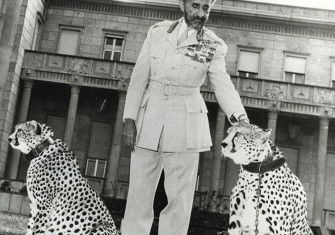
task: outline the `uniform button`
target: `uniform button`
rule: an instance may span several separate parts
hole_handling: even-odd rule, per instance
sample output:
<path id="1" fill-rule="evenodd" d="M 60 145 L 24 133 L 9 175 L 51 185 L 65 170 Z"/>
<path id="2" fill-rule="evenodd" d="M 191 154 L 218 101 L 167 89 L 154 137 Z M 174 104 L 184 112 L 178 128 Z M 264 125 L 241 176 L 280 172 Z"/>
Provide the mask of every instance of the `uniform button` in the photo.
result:
<path id="1" fill-rule="evenodd" d="M 167 100 L 168 100 L 168 96 L 164 96 L 164 99 Z"/>

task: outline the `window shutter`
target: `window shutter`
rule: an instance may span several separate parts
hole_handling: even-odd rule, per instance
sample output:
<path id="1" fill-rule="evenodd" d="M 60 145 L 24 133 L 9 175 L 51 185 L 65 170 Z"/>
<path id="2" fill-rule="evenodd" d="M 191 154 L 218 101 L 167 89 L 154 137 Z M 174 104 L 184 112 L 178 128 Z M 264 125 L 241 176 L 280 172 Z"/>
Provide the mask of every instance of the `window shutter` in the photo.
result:
<path id="1" fill-rule="evenodd" d="M 70 30 L 64 29 L 60 31 L 62 32 L 61 33 L 59 41 L 58 53 L 72 55 L 76 55 L 77 53 L 78 42 L 79 42 L 80 31 L 74 30 Z"/>
<path id="2" fill-rule="evenodd" d="M 249 72 L 254 73 L 258 73 L 259 62 L 259 58 L 260 54 L 259 52 L 246 51 L 242 50 L 240 51 L 239 66 L 238 70 L 241 71 Z"/>
<path id="3" fill-rule="evenodd" d="M 296 73 L 305 74 L 306 62 L 306 58 L 299 57 L 287 56 L 285 58 L 285 71 L 287 72 Z"/>

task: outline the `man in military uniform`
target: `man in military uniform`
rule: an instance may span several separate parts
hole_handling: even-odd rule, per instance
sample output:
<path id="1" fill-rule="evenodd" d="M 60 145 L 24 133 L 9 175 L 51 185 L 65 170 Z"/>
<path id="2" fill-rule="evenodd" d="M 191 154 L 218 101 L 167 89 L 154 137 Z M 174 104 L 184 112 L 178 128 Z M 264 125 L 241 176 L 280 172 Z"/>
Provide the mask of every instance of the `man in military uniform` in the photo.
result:
<path id="1" fill-rule="evenodd" d="M 122 235 L 148 235 L 153 221 L 153 203 L 155 192 L 162 170 L 164 170 L 165 178 L 164 185 L 168 200 L 168 204 L 160 214 L 159 223 L 159 235 L 182 235 L 187 234 L 192 206 L 198 168 L 199 152 L 208 151 L 212 145 L 205 103 L 200 93 L 200 88 L 207 75 L 213 87 L 219 104 L 229 118 L 231 123 L 248 122 L 248 118 L 235 89 L 225 68 L 226 44 L 213 32 L 203 27 L 208 17 L 215 0 L 181 0 L 180 6 L 184 13 L 184 17 L 176 21 L 163 21 L 152 26 L 149 30 L 133 71 L 127 94 L 124 115 L 125 124 L 123 138 L 125 143 L 133 150 L 131 158 L 130 173 L 130 182 L 126 210 L 121 229 Z"/>

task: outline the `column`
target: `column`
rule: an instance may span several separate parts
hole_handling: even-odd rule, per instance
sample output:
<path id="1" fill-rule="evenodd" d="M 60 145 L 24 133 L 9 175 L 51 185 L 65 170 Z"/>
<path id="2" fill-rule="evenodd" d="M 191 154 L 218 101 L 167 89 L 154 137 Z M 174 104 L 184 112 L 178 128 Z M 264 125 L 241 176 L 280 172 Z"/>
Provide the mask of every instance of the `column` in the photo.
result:
<path id="1" fill-rule="evenodd" d="M 217 115 L 216 124 L 215 139 L 213 145 L 213 157 L 212 161 L 211 170 L 210 189 L 213 191 L 218 192 L 219 188 L 220 176 L 221 165 L 222 159 L 223 158 L 222 153 L 221 144 L 224 137 L 225 123 L 225 114 L 221 108 L 219 106 Z"/>
<path id="2" fill-rule="evenodd" d="M 1 33 L 0 42 L 0 55 L 1 53 L 0 60 L 0 86 L 1 90 L 0 95 L 2 96 L 4 86 L 7 79 L 7 75 L 9 67 L 11 57 L 15 39 L 15 34 L 16 36 L 18 21 L 19 23 L 20 9 L 22 4 L 22 0 L 16 0 L 14 1 L 7 1 L 6 5 L 6 12 L 3 18 L 4 20 L 3 28 Z"/>
<path id="3" fill-rule="evenodd" d="M 118 187 L 117 189 L 118 172 L 120 156 L 122 144 L 123 121 L 122 119 L 123 117 L 124 106 L 125 106 L 126 93 L 123 92 L 119 94 L 119 99 L 118 106 L 117 115 L 114 127 L 112 143 L 110 154 L 109 156 L 107 172 L 104 189 L 104 194 L 107 196 L 116 196 L 118 192 L 117 191 Z"/>
<path id="4" fill-rule="evenodd" d="M 268 114 L 268 123 L 267 127 L 272 130 L 270 138 L 273 144 L 275 143 L 276 130 L 278 114 L 278 111 L 272 110 L 270 110 Z"/>
<path id="5" fill-rule="evenodd" d="M 18 118 L 18 123 L 26 122 L 28 113 L 31 96 L 32 89 L 33 85 L 33 81 L 31 80 L 24 80 L 23 83 L 23 87 L 22 96 L 20 104 L 20 108 Z M 10 164 L 9 168 L 8 177 L 11 179 L 16 179 L 19 165 L 20 157 L 21 155 L 19 151 L 12 150 L 10 158 Z"/>
<path id="6" fill-rule="evenodd" d="M 77 109 L 78 103 L 79 98 L 80 88 L 79 86 L 72 86 L 71 89 L 71 94 L 69 106 L 68 111 L 67 119 L 65 128 L 64 141 L 69 147 L 70 149 L 72 142 L 71 144 L 73 135 L 75 122 Z"/>
<path id="7" fill-rule="evenodd" d="M 329 124 L 329 118 L 325 117 L 320 117 L 319 124 L 319 129 L 318 150 L 318 154 L 316 171 L 315 192 L 314 196 L 313 213 L 313 225 L 322 226 L 323 214 L 323 209 L 325 189 L 325 180 L 327 153 L 328 130 Z"/>

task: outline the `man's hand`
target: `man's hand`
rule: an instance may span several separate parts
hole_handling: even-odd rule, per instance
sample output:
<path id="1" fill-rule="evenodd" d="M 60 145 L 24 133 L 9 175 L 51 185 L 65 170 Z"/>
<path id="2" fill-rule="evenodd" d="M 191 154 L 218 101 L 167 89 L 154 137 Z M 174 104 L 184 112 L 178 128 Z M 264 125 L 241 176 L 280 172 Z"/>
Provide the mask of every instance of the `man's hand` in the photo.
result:
<path id="1" fill-rule="evenodd" d="M 250 123 L 248 118 L 245 114 L 241 114 L 237 119 L 233 114 L 230 118 L 231 124 L 234 126 L 246 126 L 246 127 L 250 126 Z"/>
<path id="2" fill-rule="evenodd" d="M 126 118 L 128 119 L 125 119 L 124 129 L 123 130 L 123 134 L 122 138 L 125 145 L 131 149 L 131 151 L 134 151 L 135 144 L 137 133 L 135 122 L 133 119 Z"/>

